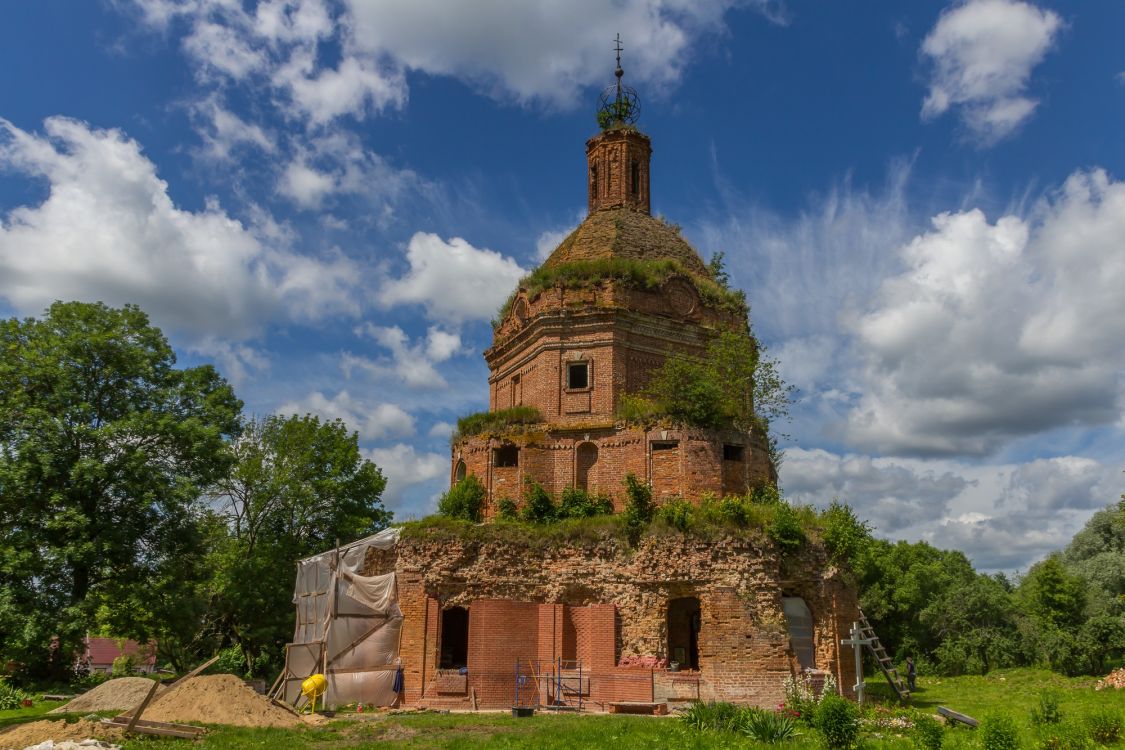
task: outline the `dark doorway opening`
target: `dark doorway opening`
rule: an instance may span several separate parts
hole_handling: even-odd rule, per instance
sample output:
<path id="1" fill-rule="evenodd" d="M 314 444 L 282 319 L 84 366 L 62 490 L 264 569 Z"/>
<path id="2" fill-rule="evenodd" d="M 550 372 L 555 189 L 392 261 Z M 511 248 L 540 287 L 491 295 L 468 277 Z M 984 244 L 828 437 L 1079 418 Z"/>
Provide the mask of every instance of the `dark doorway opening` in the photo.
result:
<path id="1" fill-rule="evenodd" d="M 453 607 L 442 611 L 440 643 L 440 654 L 439 669 L 457 669 L 467 666 L 469 617 L 467 609 L 462 607 Z"/>
<path id="2" fill-rule="evenodd" d="M 699 669 L 699 635 L 701 627 L 700 600 L 694 596 L 670 600 L 668 607 L 668 659 L 678 663 L 681 669 Z"/>

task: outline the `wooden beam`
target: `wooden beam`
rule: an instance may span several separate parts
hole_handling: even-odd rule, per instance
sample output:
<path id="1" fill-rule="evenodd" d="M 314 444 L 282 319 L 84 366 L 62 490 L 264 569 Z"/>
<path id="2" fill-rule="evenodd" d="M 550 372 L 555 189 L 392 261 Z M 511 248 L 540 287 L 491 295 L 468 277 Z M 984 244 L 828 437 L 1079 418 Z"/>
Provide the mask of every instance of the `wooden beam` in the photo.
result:
<path id="1" fill-rule="evenodd" d="M 132 733 L 141 715 L 148 706 L 155 694 L 159 685 L 158 681 L 154 680 L 151 688 L 142 703 L 136 709 L 125 730 L 126 734 Z"/>
<path id="2" fill-rule="evenodd" d="M 976 729 L 979 725 L 979 721 L 967 715 L 956 712 L 940 705 L 937 709 L 937 713 L 951 720 L 960 722 Z"/>

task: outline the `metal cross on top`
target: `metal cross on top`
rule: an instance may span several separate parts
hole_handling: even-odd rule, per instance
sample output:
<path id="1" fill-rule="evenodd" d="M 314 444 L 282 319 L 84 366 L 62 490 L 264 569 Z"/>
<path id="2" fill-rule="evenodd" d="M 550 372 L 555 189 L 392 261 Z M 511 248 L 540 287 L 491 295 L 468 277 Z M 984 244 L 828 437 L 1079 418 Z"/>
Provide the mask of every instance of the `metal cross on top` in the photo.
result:
<path id="1" fill-rule="evenodd" d="M 863 647 L 875 642 L 876 638 L 862 638 L 863 632 L 858 622 L 854 622 L 849 634 L 852 638 L 840 640 L 841 646 L 853 646 L 855 655 L 856 681 L 854 688 L 857 700 L 860 706 L 863 706 L 865 684 L 863 677 L 862 654 Z"/>

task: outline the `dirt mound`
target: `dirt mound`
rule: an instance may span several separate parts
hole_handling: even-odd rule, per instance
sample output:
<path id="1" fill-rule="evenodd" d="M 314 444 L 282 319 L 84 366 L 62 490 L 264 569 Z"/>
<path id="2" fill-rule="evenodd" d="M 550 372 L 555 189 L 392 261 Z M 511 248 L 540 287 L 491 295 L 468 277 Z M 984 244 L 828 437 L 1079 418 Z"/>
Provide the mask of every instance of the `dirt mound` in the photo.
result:
<path id="1" fill-rule="evenodd" d="M 142 702 L 151 688 L 153 680 L 142 677 L 123 677 L 107 681 L 78 696 L 66 704 L 54 709 L 48 713 L 86 713 L 100 711 L 123 711 L 134 708 Z M 158 688 L 157 696 L 167 688 L 162 686 Z"/>
<path id="2" fill-rule="evenodd" d="M 0 730 L 0 750 L 18 750 L 49 740 L 81 740 L 89 738 L 104 739 L 114 739 L 120 737 L 122 733 L 120 729 L 104 725 L 99 722 L 84 719 L 74 723 L 68 723 L 63 720 L 43 720 L 17 725 L 11 728 Z"/>
<path id="3" fill-rule="evenodd" d="M 1104 678 L 1098 681 L 1095 686 L 1095 690 L 1102 690 L 1107 688 L 1120 689 L 1125 688 L 1125 666 L 1112 672 Z"/>
<path id="4" fill-rule="evenodd" d="M 303 724 L 297 716 L 273 704 L 234 675 L 220 674 L 192 678 L 174 686 L 167 692 L 153 701 L 143 714 L 143 719 L 170 722 L 197 722 L 252 727 L 294 727 Z"/>

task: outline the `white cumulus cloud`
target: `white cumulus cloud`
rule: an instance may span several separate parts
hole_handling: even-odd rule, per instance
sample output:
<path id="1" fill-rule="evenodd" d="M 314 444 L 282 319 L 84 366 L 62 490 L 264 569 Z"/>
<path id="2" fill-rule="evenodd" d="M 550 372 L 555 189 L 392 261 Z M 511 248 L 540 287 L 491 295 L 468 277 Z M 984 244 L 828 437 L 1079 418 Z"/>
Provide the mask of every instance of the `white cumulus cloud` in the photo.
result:
<path id="1" fill-rule="evenodd" d="M 983 143 L 990 144 L 1010 134 L 1032 115 L 1039 101 L 1026 95 L 1032 71 L 1044 58 L 1055 42 L 1063 23 L 1056 13 L 1019 0 L 971 0 L 955 5 L 942 13 L 936 25 L 922 42 L 921 53 L 932 65 L 930 87 L 922 108 L 923 119 L 935 117 L 956 106 L 969 130 Z"/>
<path id="2" fill-rule="evenodd" d="M 143 153 L 140 145 L 118 130 L 99 130 L 72 119 L 54 117 L 46 120 L 43 135 L 23 131 L 6 120 L 0 120 L 0 167 L 46 182 L 50 190 L 42 203 L 16 207 L 0 220 L 0 295 L 23 313 L 39 313 L 55 299 L 99 300 L 114 305 L 137 303 L 159 324 L 196 340 L 213 339 L 239 340 L 255 335 L 266 321 L 276 319 L 314 320 L 333 315 L 355 315 L 360 309 L 358 290 L 363 280 L 362 270 L 340 254 L 312 257 L 295 254 L 283 244 L 284 230 L 267 219 L 247 226 L 226 213 L 213 199 L 199 212 L 176 207 L 154 165 Z"/>
<path id="3" fill-rule="evenodd" d="M 987 455 L 1016 438 L 1070 425 L 1107 425 L 1120 420 L 1125 367 L 1125 255 L 1120 250 L 1125 231 L 1125 184 L 1098 170 L 1073 174 L 1061 189 L 1042 200 L 1027 218 L 1007 214 L 991 223 L 979 208 L 935 216 L 931 231 L 914 238 L 899 251 L 906 270 L 883 280 L 866 313 L 854 320 L 856 354 L 863 362 L 855 381 L 862 396 L 848 419 L 847 435 L 852 445 L 883 452 L 946 455 Z"/>
<path id="4" fill-rule="evenodd" d="M 371 404 L 355 398 L 345 390 L 330 397 L 319 391 L 315 391 L 301 399 L 287 402 L 278 407 L 276 412 L 280 414 L 313 414 L 325 420 L 341 420 L 363 440 L 379 440 L 398 437 L 409 437 L 415 433 L 415 423 L 413 417 L 399 406 L 388 403 Z"/>
<path id="5" fill-rule="evenodd" d="M 382 471 L 387 480 L 387 486 L 383 496 L 384 505 L 401 517 L 412 515 L 425 515 L 435 510 L 432 497 L 406 505 L 404 501 L 404 494 L 413 487 L 435 482 L 439 478 L 447 477 L 450 471 L 450 455 L 427 452 L 419 452 L 412 445 L 398 444 L 388 448 L 379 448 L 368 451 L 367 455 Z"/>
<path id="6" fill-rule="evenodd" d="M 423 306 L 429 319 L 453 325 L 472 320 L 489 320 L 526 272 L 514 260 L 490 249 L 478 249 L 462 238 L 455 237 L 446 242 L 435 234 L 418 232 L 410 239 L 406 253 L 409 269 L 402 277 L 384 279 L 376 303 L 385 308 L 403 304 L 418 304 Z"/>

